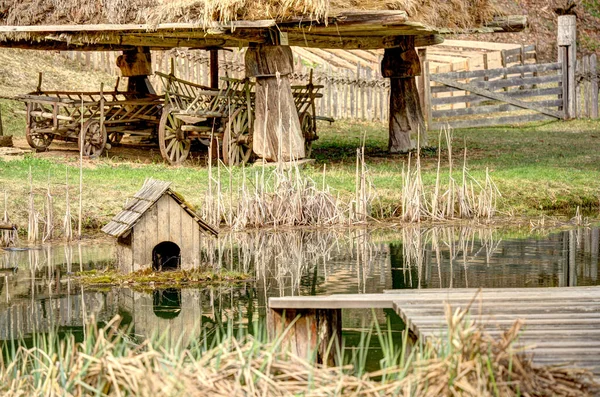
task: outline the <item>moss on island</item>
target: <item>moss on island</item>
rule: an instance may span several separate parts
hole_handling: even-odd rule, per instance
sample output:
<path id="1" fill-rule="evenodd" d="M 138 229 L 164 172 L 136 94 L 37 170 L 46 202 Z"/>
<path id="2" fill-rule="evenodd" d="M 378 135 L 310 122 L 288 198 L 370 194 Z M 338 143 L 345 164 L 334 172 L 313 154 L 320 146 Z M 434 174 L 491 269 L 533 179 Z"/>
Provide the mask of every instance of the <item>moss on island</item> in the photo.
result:
<path id="1" fill-rule="evenodd" d="M 82 286 L 87 287 L 120 286 L 125 286 L 141 288 L 191 287 L 221 284 L 236 284 L 251 281 L 252 277 L 249 274 L 235 271 L 224 270 L 217 272 L 202 269 L 180 270 L 162 271 L 158 272 L 151 269 L 142 270 L 135 272 L 125 274 L 113 268 L 108 268 L 103 270 L 92 270 L 75 273 L 75 278 Z"/>

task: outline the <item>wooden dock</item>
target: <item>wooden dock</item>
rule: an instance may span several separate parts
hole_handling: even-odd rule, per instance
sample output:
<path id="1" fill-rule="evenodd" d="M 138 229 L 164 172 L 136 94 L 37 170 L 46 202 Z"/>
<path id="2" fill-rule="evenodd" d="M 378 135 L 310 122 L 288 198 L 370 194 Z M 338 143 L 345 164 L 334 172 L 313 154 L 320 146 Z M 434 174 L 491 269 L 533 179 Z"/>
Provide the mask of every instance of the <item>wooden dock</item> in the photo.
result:
<path id="1" fill-rule="evenodd" d="M 498 289 L 447 289 L 393 290 L 380 294 L 358 294 L 300 297 L 270 298 L 269 303 L 270 311 L 269 322 L 271 331 L 290 323 L 300 313 L 300 319 L 292 327 L 289 337 L 293 339 L 292 346 L 301 346 L 300 354 L 311 346 L 316 348 L 324 342 L 328 343 L 334 337 L 341 337 L 341 309 L 391 308 L 397 312 L 417 338 L 426 338 L 443 335 L 447 329 L 444 311 L 446 304 L 450 304 L 452 309 L 465 308 L 471 303 L 470 316 L 491 335 L 497 335 L 507 329 L 518 319 L 523 319 L 524 325 L 518 344 L 532 347 L 534 362 L 540 364 L 563 364 L 591 369 L 600 380 L 600 287 L 569 287 L 564 288 Z"/>

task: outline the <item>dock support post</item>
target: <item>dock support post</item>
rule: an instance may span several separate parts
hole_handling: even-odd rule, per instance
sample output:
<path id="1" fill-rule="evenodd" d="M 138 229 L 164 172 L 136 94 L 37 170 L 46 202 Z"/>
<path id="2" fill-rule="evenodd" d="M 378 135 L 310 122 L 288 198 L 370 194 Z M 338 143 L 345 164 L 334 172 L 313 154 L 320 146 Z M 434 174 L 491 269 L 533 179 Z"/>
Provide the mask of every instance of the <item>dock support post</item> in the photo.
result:
<path id="1" fill-rule="evenodd" d="M 336 357 L 341 348 L 341 341 L 342 319 L 341 309 L 270 309 L 267 322 L 269 339 L 272 341 L 279 337 L 282 338 L 281 345 L 282 350 L 289 350 L 298 357 L 305 358 L 315 357 L 317 363 L 333 366 L 340 363 L 336 363 Z"/>

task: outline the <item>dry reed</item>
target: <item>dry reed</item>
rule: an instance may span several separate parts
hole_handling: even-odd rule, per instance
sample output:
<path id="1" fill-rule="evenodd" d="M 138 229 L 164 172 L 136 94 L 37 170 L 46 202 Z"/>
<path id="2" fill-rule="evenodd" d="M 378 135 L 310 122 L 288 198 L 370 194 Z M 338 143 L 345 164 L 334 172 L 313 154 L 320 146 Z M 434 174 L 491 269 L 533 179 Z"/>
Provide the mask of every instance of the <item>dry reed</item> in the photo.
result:
<path id="1" fill-rule="evenodd" d="M 31 167 L 30 165 L 28 178 L 29 184 L 30 189 L 28 199 L 28 225 L 27 234 L 29 242 L 37 242 L 39 237 L 39 214 L 35 208 L 35 204 L 33 188 L 32 173 Z"/>
<path id="2" fill-rule="evenodd" d="M 68 174 L 68 169 L 66 166 L 65 187 L 65 214 L 63 220 L 63 231 L 64 237 L 66 241 L 71 241 L 73 238 L 73 229 L 72 224 L 73 218 L 71 214 L 70 205 L 69 191 Z"/>
<path id="3" fill-rule="evenodd" d="M 407 332 L 403 336 L 402 351 L 397 351 L 391 339 L 393 334 L 383 332 L 375 325 L 385 356 L 382 370 L 367 373 L 353 365 L 330 367 L 314 364 L 283 349 L 280 337 L 268 344 L 248 335 L 237 340 L 229 330 L 216 345 L 210 347 L 204 342 L 193 342 L 186 348 L 158 335 L 137 345 L 118 329 L 118 318 L 113 319 L 105 328 L 88 327 L 83 343 L 76 343 L 72 335 L 58 341 L 55 335 L 37 338 L 31 348 L 24 346 L 16 348 L 6 356 L 0 356 L 0 393 L 6 396 L 85 395 L 120 396 L 177 396 L 184 395 L 207 396 L 336 396 L 343 395 L 366 396 L 541 396 L 587 396 L 599 390 L 589 371 L 563 367 L 535 365 L 525 351 L 514 346 L 523 323 L 517 322 L 498 339 L 491 338 L 470 318 L 468 309 L 454 311 L 448 306 L 446 310 L 447 325 L 446 336 L 415 347 L 407 353 Z M 369 350 L 366 344 L 358 348 Z"/>
<path id="4" fill-rule="evenodd" d="M 8 247 L 12 246 L 16 244 L 18 238 L 18 234 L 16 230 L 2 230 L 0 233 L 0 247 Z M 10 224 L 10 219 L 8 209 L 8 195 L 6 191 L 4 193 L 4 209 L 2 221 L 6 224 Z"/>
<path id="5" fill-rule="evenodd" d="M 328 186 L 323 190 L 310 178 L 303 176 L 296 162 L 286 169 L 275 167 L 267 174 L 265 167 L 249 176 L 246 168 L 242 169 L 242 180 L 235 192 L 231 181 L 232 169 L 218 162 L 216 179 L 213 175 L 212 167 L 209 165 L 209 185 L 203 208 L 203 217 L 213 224 L 224 222 L 236 230 L 248 228 L 312 225 L 321 226 L 347 223 L 347 216 L 339 199 L 332 195 Z M 221 177 L 221 168 L 224 168 L 229 176 L 228 192 Z"/>
<path id="6" fill-rule="evenodd" d="M 52 239 L 54 231 L 54 214 L 53 197 L 51 193 L 50 186 L 50 172 L 48 175 L 48 182 L 46 194 L 45 198 L 45 202 L 44 211 L 45 211 L 44 218 L 45 222 L 44 226 L 44 230 L 42 240 L 44 242 Z"/>
<path id="7" fill-rule="evenodd" d="M 448 127 L 442 129 L 438 142 L 438 159 L 435 185 L 432 192 L 428 192 L 422 180 L 420 157 L 420 148 L 417 152 L 415 160 L 409 155 L 407 169 L 402 171 L 402 189 L 401 204 L 398 210 L 402 219 L 407 222 L 419 222 L 423 220 L 431 220 L 438 221 L 457 218 L 464 219 L 491 219 L 496 212 L 497 202 L 501 194 L 492 179 L 487 168 L 485 181 L 480 182 L 471 175 L 467 166 L 467 149 L 464 150 L 461 183 L 457 183 L 453 173 L 454 167 L 452 152 L 452 129 Z M 445 187 L 441 177 L 442 162 L 442 135 L 445 139 L 448 155 L 448 175 Z"/>

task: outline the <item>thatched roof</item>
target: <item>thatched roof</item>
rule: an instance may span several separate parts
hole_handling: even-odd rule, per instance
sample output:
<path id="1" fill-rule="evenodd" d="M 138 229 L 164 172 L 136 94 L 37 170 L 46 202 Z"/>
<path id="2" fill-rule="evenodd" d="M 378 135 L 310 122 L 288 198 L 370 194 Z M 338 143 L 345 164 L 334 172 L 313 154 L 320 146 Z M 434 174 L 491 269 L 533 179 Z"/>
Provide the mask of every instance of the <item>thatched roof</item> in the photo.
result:
<path id="1" fill-rule="evenodd" d="M 456 33 L 487 33 L 522 30 L 526 23 L 524 18 L 501 18 L 491 0 L 200 0 L 0 0 L 0 46 L 50 50 L 123 50 L 141 46 L 157 49 L 181 47 L 196 48 L 241 47 L 253 44 L 273 44 L 273 36 L 286 35 L 281 44 L 320 48 L 365 49 L 389 48 L 397 46 L 396 37 L 409 35 L 416 36 L 417 46 L 436 45 L 444 40 L 439 34 Z"/>
<path id="2" fill-rule="evenodd" d="M 283 21 L 299 17 L 321 21 L 347 11 L 376 11 L 385 10 L 404 11 L 412 22 L 419 22 L 434 28 L 455 28 L 459 29 L 481 27 L 499 12 L 491 0 L 127 0 L 0 0 L 0 24 L 21 26 L 30 25 L 112 24 L 135 24 L 192 23 L 207 27 L 214 21 L 222 23 L 238 20 L 252 21 L 266 19 Z"/>
<path id="3" fill-rule="evenodd" d="M 217 236 L 218 232 L 199 217 L 190 205 L 186 203 L 182 197 L 172 190 L 170 188 L 171 183 L 150 178 L 145 182 L 143 186 L 132 198 L 128 200 L 123 210 L 101 229 L 103 232 L 117 238 L 125 235 L 133 228 L 146 212 L 154 206 L 163 195 L 167 194 L 173 198 L 199 225 L 201 230 L 208 233 Z"/>

